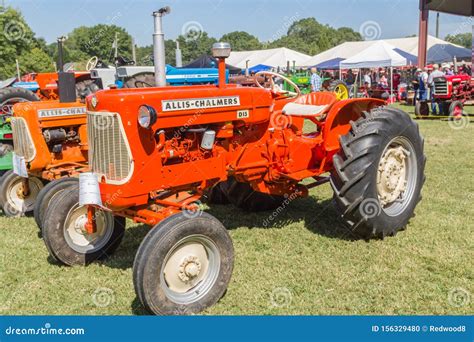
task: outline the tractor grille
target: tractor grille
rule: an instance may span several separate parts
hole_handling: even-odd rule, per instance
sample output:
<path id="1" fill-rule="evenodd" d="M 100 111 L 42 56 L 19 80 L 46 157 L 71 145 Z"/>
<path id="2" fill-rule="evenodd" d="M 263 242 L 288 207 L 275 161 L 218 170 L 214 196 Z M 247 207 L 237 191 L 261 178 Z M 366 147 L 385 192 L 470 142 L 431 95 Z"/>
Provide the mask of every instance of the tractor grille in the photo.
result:
<path id="1" fill-rule="evenodd" d="M 11 117 L 11 123 L 13 136 L 14 152 L 17 156 L 24 157 L 27 162 L 33 160 L 36 154 L 36 150 L 33 141 L 27 124 L 25 119 L 21 117 Z"/>
<path id="2" fill-rule="evenodd" d="M 100 178 L 105 177 L 106 183 L 117 184 L 121 184 L 126 182 L 131 175 L 133 168 L 133 163 L 130 149 L 124 131 L 119 114 L 106 112 L 88 112 L 87 118 L 89 153 L 89 164 L 91 171 L 97 174 Z"/>
<path id="3" fill-rule="evenodd" d="M 434 94 L 437 95 L 448 95 L 448 84 L 446 78 L 442 77 L 440 77 L 434 79 Z"/>

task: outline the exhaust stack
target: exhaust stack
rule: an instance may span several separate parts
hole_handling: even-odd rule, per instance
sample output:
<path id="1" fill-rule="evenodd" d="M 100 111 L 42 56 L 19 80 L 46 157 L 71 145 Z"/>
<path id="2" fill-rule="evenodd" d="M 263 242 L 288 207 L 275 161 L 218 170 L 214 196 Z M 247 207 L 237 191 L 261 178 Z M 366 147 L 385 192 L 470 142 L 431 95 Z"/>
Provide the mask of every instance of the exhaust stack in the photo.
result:
<path id="1" fill-rule="evenodd" d="M 218 59 L 218 71 L 219 75 L 218 82 L 218 87 L 224 87 L 226 82 L 226 66 L 225 59 L 230 56 L 231 48 L 230 44 L 225 42 L 219 42 L 213 44 L 212 49 L 212 53 L 213 57 Z"/>
<path id="2" fill-rule="evenodd" d="M 167 14 L 169 14 L 171 10 L 169 6 L 167 6 L 162 8 L 157 11 L 153 12 L 154 20 L 153 47 L 153 52 L 155 75 L 155 84 L 159 87 L 166 86 L 166 76 L 165 53 L 165 47 L 164 34 L 162 30 L 162 17 Z"/>

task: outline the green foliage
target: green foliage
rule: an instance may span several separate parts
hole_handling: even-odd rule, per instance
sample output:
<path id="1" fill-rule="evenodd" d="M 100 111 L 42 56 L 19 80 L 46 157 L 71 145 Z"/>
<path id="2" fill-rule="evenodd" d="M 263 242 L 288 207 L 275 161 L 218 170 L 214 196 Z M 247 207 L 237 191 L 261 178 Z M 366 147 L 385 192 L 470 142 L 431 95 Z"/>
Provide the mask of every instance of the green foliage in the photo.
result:
<path id="1" fill-rule="evenodd" d="M 470 32 L 466 33 L 461 33 L 453 35 L 447 35 L 445 39 L 446 41 L 471 49 L 472 47 L 472 34 L 473 33 Z"/>
<path id="2" fill-rule="evenodd" d="M 21 74 L 25 74 L 31 72 L 55 72 L 54 62 L 48 54 L 43 50 L 36 47 L 27 53 L 22 54 L 19 58 L 20 70 Z"/>
<path id="3" fill-rule="evenodd" d="M 320 24 L 315 18 L 306 18 L 294 22 L 289 28 L 286 36 L 284 36 L 268 44 L 269 48 L 286 47 L 311 55 L 314 55 L 346 41 L 357 41 L 362 40 L 361 35 L 350 28 L 346 27 L 335 29 L 327 25 Z"/>
<path id="4" fill-rule="evenodd" d="M 38 58 L 41 54 L 46 61 L 37 65 L 31 64 L 25 65 L 21 65 L 22 72 L 30 72 L 35 71 L 37 72 L 44 71 L 43 67 L 49 63 L 48 56 L 41 51 L 45 46 L 44 40 L 40 39 L 36 39 L 33 32 L 24 19 L 20 12 L 10 7 L 5 8 L 0 6 L 0 36 L 0 59 L 2 63 L 0 65 L 0 79 L 12 77 L 16 75 L 16 64 L 15 60 L 18 58 L 20 62 L 24 61 L 27 55 L 31 53 L 31 50 L 36 48 L 34 58 Z"/>
<path id="5" fill-rule="evenodd" d="M 198 57 L 203 54 L 210 54 L 212 46 L 217 41 L 215 38 L 209 37 L 206 32 L 196 32 L 192 31 L 185 36 L 181 35 L 177 38 L 178 43 L 179 42 L 182 53 L 182 60 L 184 65 L 190 62 Z M 174 50 L 173 48 L 173 52 L 172 56 L 174 56 Z"/>
<path id="6" fill-rule="evenodd" d="M 236 51 L 257 50 L 262 48 L 262 43 L 258 39 L 258 38 L 246 32 L 242 31 L 235 31 L 223 35 L 220 39 L 221 42 L 227 42 L 231 44 L 232 50 Z"/>
<path id="7" fill-rule="evenodd" d="M 82 26 L 75 29 L 69 34 L 65 44 L 65 62 L 70 62 L 91 58 L 89 57 L 96 56 L 103 61 L 113 63 L 113 44 L 116 32 L 118 35 L 118 54 L 127 58 L 131 58 L 131 37 L 126 30 L 115 25 L 99 24 L 91 27 Z"/>

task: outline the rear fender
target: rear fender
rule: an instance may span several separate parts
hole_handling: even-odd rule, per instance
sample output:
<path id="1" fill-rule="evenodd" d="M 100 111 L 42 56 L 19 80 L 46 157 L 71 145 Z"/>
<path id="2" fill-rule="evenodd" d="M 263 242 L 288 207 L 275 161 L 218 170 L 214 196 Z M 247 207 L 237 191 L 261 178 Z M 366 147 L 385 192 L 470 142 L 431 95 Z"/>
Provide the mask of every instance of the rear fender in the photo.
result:
<path id="1" fill-rule="evenodd" d="M 327 153 L 336 152 L 340 149 L 339 137 L 347 134 L 351 128 L 350 121 L 355 121 L 361 117 L 363 111 L 369 111 L 374 108 L 385 104 L 385 101 L 379 99 L 367 98 L 362 98 L 358 99 L 349 99 L 340 101 L 335 103 L 330 110 L 327 116 L 323 130 L 323 148 Z"/>

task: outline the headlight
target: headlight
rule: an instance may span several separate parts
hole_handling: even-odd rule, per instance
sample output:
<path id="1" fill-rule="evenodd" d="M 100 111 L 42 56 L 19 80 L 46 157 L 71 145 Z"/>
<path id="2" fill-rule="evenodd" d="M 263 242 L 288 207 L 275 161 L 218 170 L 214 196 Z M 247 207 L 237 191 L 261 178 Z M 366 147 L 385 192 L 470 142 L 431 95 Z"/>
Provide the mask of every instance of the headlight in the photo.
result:
<path id="1" fill-rule="evenodd" d="M 157 116 L 156 112 L 153 107 L 147 105 L 143 105 L 139 107 L 138 118 L 138 122 L 141 127 L 145 128 L 149 128 L 155 123 L 157 119 Z"/>

